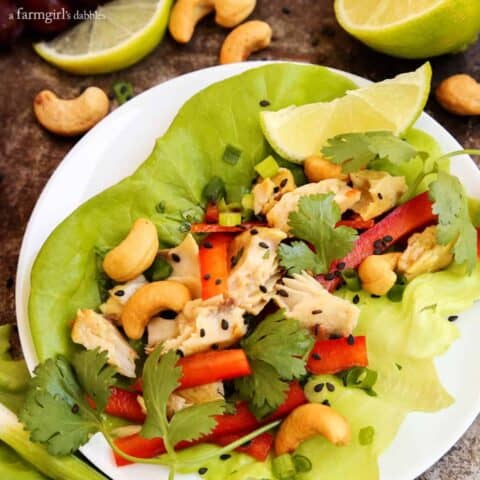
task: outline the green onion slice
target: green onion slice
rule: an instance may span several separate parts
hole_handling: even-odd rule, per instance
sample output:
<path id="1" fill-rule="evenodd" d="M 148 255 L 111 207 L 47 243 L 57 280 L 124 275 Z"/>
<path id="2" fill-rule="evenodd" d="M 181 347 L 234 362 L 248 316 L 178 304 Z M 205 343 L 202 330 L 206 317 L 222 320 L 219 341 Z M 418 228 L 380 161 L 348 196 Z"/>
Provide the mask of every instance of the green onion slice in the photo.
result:
<path id="1" fill-rule="evenodd" d="M 280 168 L 274 157 L 270 155 L 261 162 L 255 166 L 256 172 L 263 178 L 269 178 L 273 176 L 277 173 Z"/>
<path id="2" fill-rule="evenodd" d="M 134 97 L 134 92 L 132 84 L 128 82 L 123 81 L 119 81 L 114 83 L 112 87 L 114 93 L 116 98 L 119 105 L 121 105 L 129 100 Z"/>
<path id="3" fill-rule="evenodd" d="M 242 223 L 242 217 L 241 213 L 237 212 L 221 212 L 219 215 L 219 225 L 223 226 L 228 227 L 239 225 Z"/>
<path id="4" fill-rule="evenodd" d="M 242 154 L 242 150 L 232 145 L 228 144 L 225 149 L 223 155 L 223 161 L 231 165 L 236 165 L 238 162 Z"/>

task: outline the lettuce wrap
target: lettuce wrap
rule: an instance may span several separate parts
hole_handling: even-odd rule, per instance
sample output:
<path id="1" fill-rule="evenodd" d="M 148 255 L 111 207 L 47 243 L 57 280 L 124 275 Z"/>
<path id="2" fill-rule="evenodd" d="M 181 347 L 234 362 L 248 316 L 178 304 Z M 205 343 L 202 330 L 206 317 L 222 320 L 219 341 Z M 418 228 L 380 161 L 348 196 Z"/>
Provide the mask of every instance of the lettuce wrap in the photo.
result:
<path id="1" fill-rule="evenodd" d="M 237 200 L 255 178 L 254 165 L 273 153 L 263 136 L 259 123 L 260 101 L 269 101 L 268 109 L 277 110 L 288 106 L 330 100 L 355 87 L 351 81 L 322 67 L 285 64 L 275 64 L 251 70 L 213 85 L 191 98 L 179 112 L 166 134 L 158 140 L 151 155 L 133 175 L 85 203 L 57 227 L 43 246 L 32 268 L 29 319 L 37 355 L 40 361 L 59 354 L 71 357 L 76 348 L 70 340 L 70 323 L 78 308 L 96 308 L 101 302 L 96 256 L 98 252 L 115 246 L 126 235 L 135 219 L 145 217 L 155 222 L 162 246 L 178 245 L 185 233 L 184 219 L 202 215 L 202 189 L 212 176 L 217 175 L 225 181 L 229 201 Z M 373 397 L 358 389 L 345 388 L 335 376 L 328 380 L 338 387 L 328 400 L 352 424 L 353 440 L 349 447 L 335 448 L 320 437 L 301 444 L 299 452 L 311 459 L 314 469 L 298 477 L 307 480 L 319 478 L 369 480 L 378 478 L 378 457 L 392 441 L 405 415 L 411 411 L 433 412 L 449 406 L 453 400 L 440 384 L 433 362 L 434 356 L 443 353 L 458 336 L 458 331 L 444 316 L 468 308 L 480 295 L 480 268 L 469 277 L 452 267 L 447 271 L 422 276 L 410 284 L 401 303 L 394 303 L 385 298 L 374 299 L 362 294 L 360 300 L 362 314 L 355 334 L 367 336 L 372 369 L 378 370 L 377 397 Z M 244 455 L 234 453 L 228 461 L 213 460 L 199 467 L 209 467 L 203 478 L 256 479 L 274 478 L 269 463 L 259 463 Z M 410 132 L 407 137 L 411 143 L 431 152 L 438 148 L 433 140 L 421 132 Z M 240 150 L 242 155 L 234 166 L 221 159 L 228 144 Z M 423 165 L 417 158 L 401 172 L 411 183 Z M 373 441 L 365 445 L 358 441 L 360 429 L 374 427 Z M 324 401 L 312 390 L 315 383 L 323 379 L 312 378 L 305 389 L 311 401 Z M 179 458 L 190 456 L 192 450 L 215 448 L 203 445 L 180 453 Z M 291 165 L 295 175 L 303 175 L 300 167 Z M 351 295 L 341 290 L 340 295 Z"/>

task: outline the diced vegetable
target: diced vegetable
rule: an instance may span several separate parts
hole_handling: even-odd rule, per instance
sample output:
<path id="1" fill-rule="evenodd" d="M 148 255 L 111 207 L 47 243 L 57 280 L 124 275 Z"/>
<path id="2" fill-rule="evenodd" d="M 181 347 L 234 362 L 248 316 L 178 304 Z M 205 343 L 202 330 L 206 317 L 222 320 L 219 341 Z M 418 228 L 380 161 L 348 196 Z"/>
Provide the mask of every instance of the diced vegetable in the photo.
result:
<path id="1" fill-rule="evenodd" d="M 227 288 L 227 279 L 229 272 L 229 267 L 228 250 L 232 237 L 226 234 L 219 233 L 217 234 L 212 234 L 205 238 L 200 245 L 199 256 L 201 278 L 202 290 L 202 299 L 207 299 L 217 295 L 223 294 Z"/>
<path id="2" fill-rule="evenodd" d="M 258 222 L 252 222 L 248 223 L 236 224 L 236 226 L 223 226 L 216 223 L 214 224 L 202 223 L 192 224 L 190 228 L 190 233 L 240 233 L 244 231 L 252 228 L 266 226 L 266 224 Z"/>
<path id="3" fill-rule="evenodd" d="M 219 225 L 222 226 L 230 227 L 238 225 L 240 225 L 242 221 L 242 217 L 241 213 L 237 212 L 223 212 L 219 214 Z"/>
<path id="4" fill-rule="evenodd" d="M 261 162 L 256 165 L 255 168 L 256 172 L 263 178 L 268 178 L 273 176 L 277 173 L 280 168 L 274 157 L 270 155 Z"/>
<path id="5" fill-rule="evenodd" d="M 162 257 L 157 257 L 152 265 L 144 272 L 144 276 L 151 282 L 159 281 L 168 278 L 171 274 L 173 270 L 172 266 Z"/>
<path id="6" fill-rule="evenodd" d="M 262 462 L 266 460 L 271 450 L 273 444 L 274 438 L 271 433 L 265 432 L 244 445 L 235 449 L 235 451 L 249 455 L 257 460 Z M 227 435 L 214 439 L 214 443 L 221 446 L 225 446 L 230 444 L 248 434 L 250 432 L 244 432 L 237 434 L 233 434 Z"/>
<path id="7" fill-rule="evenodd" d="M 326 340 L 320 340 L 316 342 L 310 354 L 307 364 L 307 370 L 311 373 L 319 375 L 322 374 L 334 374 L 352 367 L 364 367 L 368 366 L 368 358 L 366 344 L 366 337 L 363 336 L 351 337 Z"/>
<path id="8" fill-rule="evenodd" d="M 226 191 L 225 184 L 221 178 L 217 176 L 213 176 L 210 180 L 205 186 L 202 192 L 202 196 L 207 202 L 211 203 L 215 203 L 222 199 L 224 199 L 226 195 Z"/>
<path id="9" fill-rule="evenodd" d="M 273 470 L 276 477 L 280 480 L 291 480 L 295 478 L 297 473 L 295 465 L 292 457 L 289 453 L 285 453 L 275 458 L 272 463 Z"/>
<path id="10" fill-rule="evenodd" d="M 215 203 L 208 203 L 206 210 L 205 217 L 205 222 L 208 224 L 214 224 L 218 223 L 219 219 L 219 209 L 217 204 Z"/>
<path id="11" fill-rule="evenodd" d="M 124 81 L 117 81 L 112 85 L 112 89 L 119 105 L 121 105 L 126 102 L 133 98 L 134 94 L 134 90 L 132 84 L 128 82 Z"/>
<path id="12" fill-rule="evenodd" d="M 110 390 L 110 395 L 105 409 L 105 413 L 128 420 L 133 422 L 142 424 L 145 420 L 145 415 L 137 399 L 138 395 L 137 393 L 126 390 L 116 387 L 112 387 Z M 88 402 L 92 408 L 95 408 L 95 403 L 89 397 Z"/>
<path id="13" fill-rule="evenodd" d="M 241 204 L 244 210 L 253 210 L 254 206 L 254 198 L 252 193 L 248 193 L 242 196 Z"/>
<path id="14" fill-rule="evenodd" d="M 330 275 L 333 276 L 335 271 L 339 270 L 339 265 L 342 264 L 343 268 L 357 268 L 366 257 L 375 253 L 381 253 L 399 240 L 411 233 L 435 222 L 437 217 L 432 211 L 432 202 L 429 200 L 428 191 L 417 196 L 396 208 L 389 214 L 374 226 L 360 235 L 352 251 L 342 259 L 334 261 L 330 268 Z M 333 279 L 329 279 L 329 275 L 321 275 L 316 278 L 330 291 L 336 290 L 342 280 L 336 275 Z"/>
<path id="15" fill-rule="evenodd" d="M 224 152 L 223 157 L 223 161 L 231 165 L 236 165 L 238 162 L 242 154 L 242 150 L 230 144 L 228 144 L 225 149 Z"/>

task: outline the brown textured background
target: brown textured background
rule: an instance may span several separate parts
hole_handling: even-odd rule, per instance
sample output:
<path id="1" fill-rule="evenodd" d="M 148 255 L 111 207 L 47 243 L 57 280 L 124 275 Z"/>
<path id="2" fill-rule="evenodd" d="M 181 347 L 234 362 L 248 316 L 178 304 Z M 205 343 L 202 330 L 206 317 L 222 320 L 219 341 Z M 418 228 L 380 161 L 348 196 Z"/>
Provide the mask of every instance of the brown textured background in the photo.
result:
<path id="1" fill-rule="evenodd" d="M 16 265 L 20 245 L 26 224 L 35 203 L 49 177 L 76 140 L 58 138 L 42 130 L 37 124 L 32 113 L 32 100 L 38 91 L 48 88 L 67 98 L 78 95 L 87 85 L 98 85 L 110 93 L 112 84 L 119 79 L 131 82 L 137 94 L 172 77 L 216 64 L 219 48 L 226 32 L 215 25 L 212 19 L 207 19 L 199 26 L 192 42 L 186 46 L 176 45 L 169 36 L 144 60 L 127 70 L 109 75 L 93 77 L 78 77 L 61 72 L 43 62 L 33 51 L 28 40 L 23 38 L 11 51 L 0 53 L 0 316 L 0 323 L 15 323 L 14 288 Z M 268 21 L 273 26 L 274 38 L 270 48 L 253 56 L 252 59 L 276 59 L 302 61 L 336 67 L 376 81 L 416 68 L 421 62 L 395 59 L 373 52 L 346 34 L 338 25 L 333 14 L 331 0 L 260 0 L 252 17 Z M 475 423 L 466 434 L 436 466 L 422 476 L 420 480 L 480 480 L 480 419 Z M 480 119 L 476 117 L 459 118 L 446 113 L 431 97 L 426 110 L 450 131 L 465 148 L 480 148 Z M 434 74 L 433 87 L 450 74 L 466 72 L 480 80 L 480 42 L 464 53 L 432 59 Z"/>

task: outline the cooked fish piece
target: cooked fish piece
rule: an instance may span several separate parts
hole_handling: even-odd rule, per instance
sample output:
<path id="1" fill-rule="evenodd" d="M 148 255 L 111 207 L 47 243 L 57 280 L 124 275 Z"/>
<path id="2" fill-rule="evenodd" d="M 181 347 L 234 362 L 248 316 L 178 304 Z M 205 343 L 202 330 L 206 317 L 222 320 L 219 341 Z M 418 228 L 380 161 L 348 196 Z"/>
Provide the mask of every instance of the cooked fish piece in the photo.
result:
<path id="1" fill-rule="evenodd" d="M 243 316 L 245 310 L 234 304 L 232 300 L 226 299 L 221 295 L 206 300 L 198 299 L 188 302 L 177 318 L 179 335 L 172 339 L 168 340 L 163 344 L 165 351 L 178 350 L 185 356 L 212 349 L 225 348 L 239 341 L 246 333 L 247 329 Z"/>
<path id="2" fill-rule="evenodd" d="M 224 388 L 223 383 L 220 381 L 211 383 L 185 389 L 178 390 L 176 393 L 179 396 L 183 398 L 189 403 L 193 404 L 197 404 L 221 400 L 224 400 Z"/>
<path id="3" fill-rule="evenodd" d="M 193 298 L 199 298 L 201 295 L 201 285 L 199 259 L 199 247 L 192 234 L 189 233 L 179 245 L 173 248 L 160 251 L 160 253 L 173 268 L 169 280 L 176 281 L 185 285 L 190 291 Z"/>
<path id="4" fill-rule="evenodd" d="M 407 185 L 404 176 L 393 176 L 388 173 L 383 171 L 367 170 L 362 170 L 350 174 L 350 178 L 354 187 L 362 191 L 360 200 L 350 208 L 366 220 L 374 218 L 386 212 L 396 206 L 402 196 L 407 190 Z"/>
<path id="5" fill-rule="evenodd" d="M 276 175 L 270 178 L 261 179 L 253 188 L 252 192 L 254 199 L 254 210 L 255 214 L 266 214 L 280 199 L 284 194 L 294 190 L 296 187 L 292 172 L 285 168 L 280 168 Z"/>
<path id="6" fill-rule="evenodd" d="M 118 324 L 120 324 L 121 315 L 125 304 L 136 291 L 142 286 L 148 283 L 144 276 L 142 275 L 122 285 L 117 285 L 109 291 L 110 295 L 106 302 L 99 306 L 102 314 Z"/>
<path id="7" fill-rule="evenodd" d="M 151 353 L 158 345 L 179 335 L 178 323 L 177 319 L 168 319 L 160 317 L 153 317 L 147 325 L 147 333 L 148 343 L 145 349 L 147 353 Z"/>
<path id="8" fill-rule="evenodd" d="M 402 254 L 398 263 L 398 272 L 404 274 L 408 281 L 424 273 L 435 272 L 445 268 L 452 262 L 453 258 L 452 250 L 454 242 L 444 245 L 439 245 L 436 240 L 437 226 L 431 226 L 426 228 L 423 232 L 414 234 L 408 239 L 408 244 L 407 248 Z"/>
<path id="9" fill-rule="evenodd" d="M 232 269 L 228 278 L 228 296 L 241 308 L 255 315 L 259 313 L 272 297 L 275 284 L 279 277 L 276 251 L 279 244 L 286 237 L 285 233 L 278 229 L 264 227 L 244 232 L 236 237 L 233 241 L 230 250 L 231 258 L 235 259 L 235 265 Z"/>
<path id="10" fill-rule="evenodd" d="M 75 343 L 83 345 L 86 349 L 91 350 L 98 348 L 102 351 L 106 351 L 108 355 L 108 363 L 114 366 L 120 374 L 131 378 L 135 378 L 135 360 L 138 359 L 138 355 L 116 327 L 106 318 L 92 310 L 88 309 L 78 310 L 78 311 L 72 327 L 71 338 Z"/>
<path id="11" fill-rule="evenodd" d="M 328 335 L 349 336 L 357 325 L 360 310 L 350 302 L 331 294 L 317 281 L 305 272 L 294 274 L 292 279 L 285 277 L 282 284 L 276 284 L 276 293 L 274 299 L 279 306 L 285 310 L 286 316 L 298 320 L 303 327 L 311 329 L 316 333 L 319 331 Z"/>
<path id="12" fill-rule="evenodd" d="M 334 198 L 341 210 L 343 212 L 352 207 L 360 198 L 360 191 L 347 185 L 347 183 L 338 179 L 328 179 L 315 183 L 310 183 L 297 188 L 283 196 L 267 214 L 267 220 L 269 225 L 288 233 L 289 229 L 288 222 L 288 217 L 291 212 L 297 210 L 298 201 L 301 197 L 310 195 L 331 193 L 336 194 Z"/>

